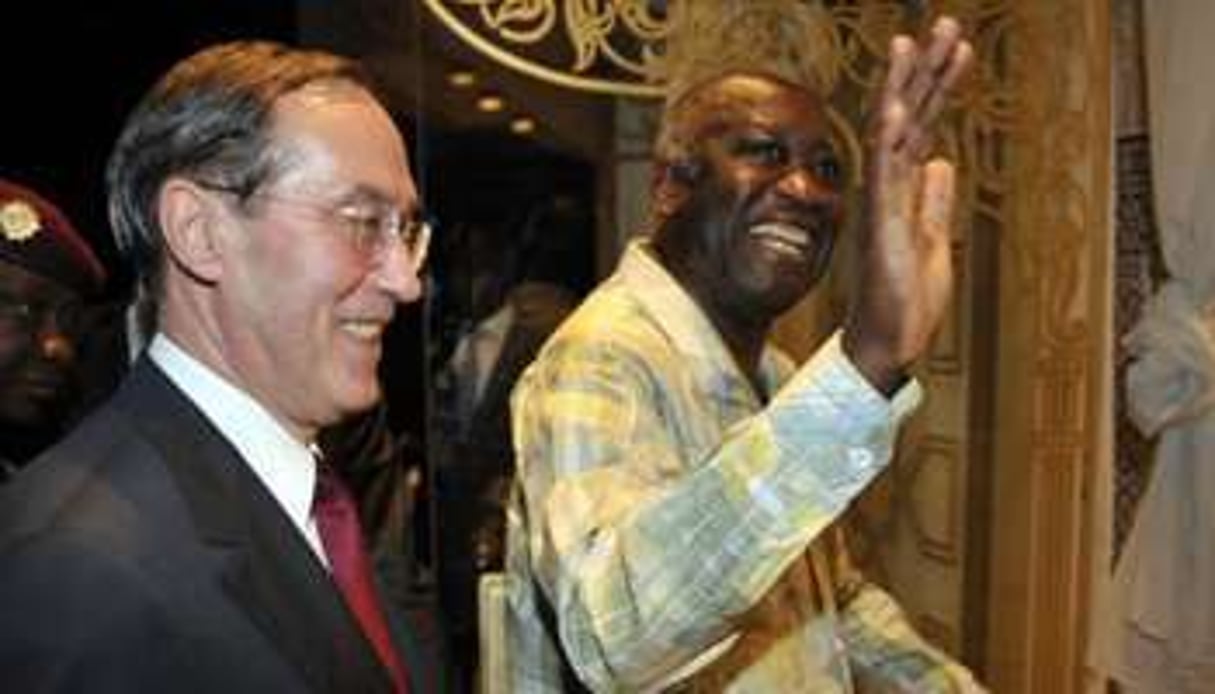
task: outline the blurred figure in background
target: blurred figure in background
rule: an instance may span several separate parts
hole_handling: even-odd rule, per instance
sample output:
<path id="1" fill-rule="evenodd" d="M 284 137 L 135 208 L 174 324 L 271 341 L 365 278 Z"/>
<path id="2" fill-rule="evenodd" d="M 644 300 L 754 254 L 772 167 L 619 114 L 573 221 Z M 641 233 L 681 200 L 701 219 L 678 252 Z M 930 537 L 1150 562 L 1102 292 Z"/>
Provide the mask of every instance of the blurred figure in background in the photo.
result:
<path id="1" fill-rule="evenodd" d="M 495 303 L 474 312 L 474 325 L 459 339 L 444 373 L 445 411 L 451 427 L 439 479 L 444 502 L 440 504 L 443 605 L 449 620 L 453 653 L 467 664 L 461 669 L 470 676 L 477 658 L 476 603 L 478 576 L 503 569 L 506 500 L 515 465 L 510 432 L 509 395 L 515 383 L 549 336 L 578 303 L 584 279 L 578 276 L 578 238 L 589 238 L 594 231 L 589 203 L 572 195 L 556 194 L 531 206 L 520 223 L 509 229 L 476 229 L 482 238 L 501 231 L 501 237 L 472 242 L 497 250 L 487 256 L 493 263 L 472 273 L 475 294 L 486 301 L 489 288 L 497 286 Z"/>
<path id="2" fill-rule="evenodd" d="M 579 301 L 578 280 L 570 276 L 573 248 L 570 237 L 592 234 L 590 216 L 585 206 L 573 197 L 559 196 L 541 202 L 528 212 L 510 248 L 504 248 L 499 266 L 507 265 L 504 294 L 498 305 L 459 340 L 448 365 L 459 437 L 475 454 L 476 461 L 461 461 L 453 472 L 472 474 L 484 482 L 480 487 L 497 487 L 490 478 L 509 477 L 513 472 L 509 416 L 509 395 L 514 383 L 547 338 Z"/>
<path id="3" fill-rule="evenodd" d="M 86 302 L 98 294 L 107 279 L 103 266 L 65 214 L 48 200 L 29 189 L 0 178 L 0 483 L 58 438 L 80 407 L 81 387 L 78 354 L 79 342 L 89 323 Z"/>

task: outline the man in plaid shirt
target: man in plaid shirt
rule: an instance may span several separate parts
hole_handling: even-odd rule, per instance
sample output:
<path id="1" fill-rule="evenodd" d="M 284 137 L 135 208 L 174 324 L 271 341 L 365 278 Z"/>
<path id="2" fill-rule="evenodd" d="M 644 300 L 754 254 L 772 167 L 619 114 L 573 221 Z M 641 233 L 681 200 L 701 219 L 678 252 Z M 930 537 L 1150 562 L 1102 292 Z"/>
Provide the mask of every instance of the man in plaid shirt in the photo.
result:
<path id="1" fill-rule="evenodd" d="M 557 332 L 516 388 L 512 407 L 519 480 L 509 514 L 507 639 L 513 691 L 727 691 L 731 692 L 982 691 L 968 671 L 916 636 L 894 601 L 852 569 L 834 521 L 889 461 L 898 426 L 921 398 L 906 370 L 927 348 L 947 306 L 952 285 L 949 245 L 954 170 L 947 160 L 929 160 L 929 128 L 973 55 L 955 20 L 938 20 L 925 47 L 902 35 L 891 44 L 891 64 L 871 133 L 864 223 L 860 225 L 857 289 L 845 323 L 806 363 L 797 366 L 766 343 L 770 325 L 822 278 L 841 218 L 842 175 L 823 103 L 815 91 L 760 71 L 727 72 L 698 85 L 667 107 L 655 152 L 659 161 L 652 198 L 653 234 L 630 245 L 614 275 L 598 288 Z"/>

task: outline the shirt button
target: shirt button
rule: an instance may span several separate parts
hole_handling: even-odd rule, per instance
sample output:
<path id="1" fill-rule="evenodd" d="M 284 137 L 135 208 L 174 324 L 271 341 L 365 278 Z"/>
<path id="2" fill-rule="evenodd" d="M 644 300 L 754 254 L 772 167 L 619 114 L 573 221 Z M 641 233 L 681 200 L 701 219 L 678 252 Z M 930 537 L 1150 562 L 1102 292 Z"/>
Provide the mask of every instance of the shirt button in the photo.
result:
<path id="1" fill-rule="evenodd" d="M 848 462 L 851 470 L 858 473 L 868 471 L 872 466 L 874 457 L 871 451 L 865 448 L 851 448 L 848 452 Z"/>

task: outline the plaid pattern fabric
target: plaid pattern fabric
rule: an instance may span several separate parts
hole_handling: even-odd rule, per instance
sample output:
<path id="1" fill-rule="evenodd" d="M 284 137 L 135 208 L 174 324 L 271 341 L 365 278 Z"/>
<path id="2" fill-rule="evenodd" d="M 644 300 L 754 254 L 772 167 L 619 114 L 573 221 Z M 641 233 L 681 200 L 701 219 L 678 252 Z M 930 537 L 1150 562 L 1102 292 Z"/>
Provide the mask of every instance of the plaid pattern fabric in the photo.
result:
<path id="1" fill-rule="evenodd" d="M 837 335 L 800 369 L 772 348 L 764 353 L 761 370 L 766 407 L 736 365 L 707 318 L 639 241 L 629 247 L 619 268 L 557 332 L 517 385 L 512 404 L 518 478 L 508 517 L 507 643 L 514 692 L 564 692 L 555 629 L 579 678 L 593 691 L 633 691 L 834 692 L 852 692 L 854 678 L 892 683 L 918 693 L 973 687 L 968 674 L 918 639 L 890 599 L 852 570 L 832 524 L 846 506 L 889 462 L 898 425 L 920 399 L 919 385 L 909 384 L 891 402 L 872 389 L 841 352 Z"/>

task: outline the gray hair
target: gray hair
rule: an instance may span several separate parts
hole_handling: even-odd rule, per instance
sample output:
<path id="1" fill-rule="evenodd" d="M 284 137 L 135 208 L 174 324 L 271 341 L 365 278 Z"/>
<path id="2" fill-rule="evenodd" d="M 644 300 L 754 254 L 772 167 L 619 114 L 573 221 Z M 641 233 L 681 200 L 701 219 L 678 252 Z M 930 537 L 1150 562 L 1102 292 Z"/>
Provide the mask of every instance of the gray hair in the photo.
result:
<path id="1" fill-rule="evenodd" d="M 153 301 L 159 296 L 164 254 L 157 207 L 160 190 L 169 178 L 180 176 L 229 191 L 243 200 L 281 173 L 284 165 L 270 136 L 273 107 L 282 96 L 321 81 L 347 81 L 375 93 L 371 79 L 358 62 L 326 52 L 296 49 L 272 42 L 240 41 L 210 47 L 178 63 L 155 84 L 130 115 L 108 161 L 106 175 L 109 215 L 117 247 L 132 266 L 145 292 Z"/>

